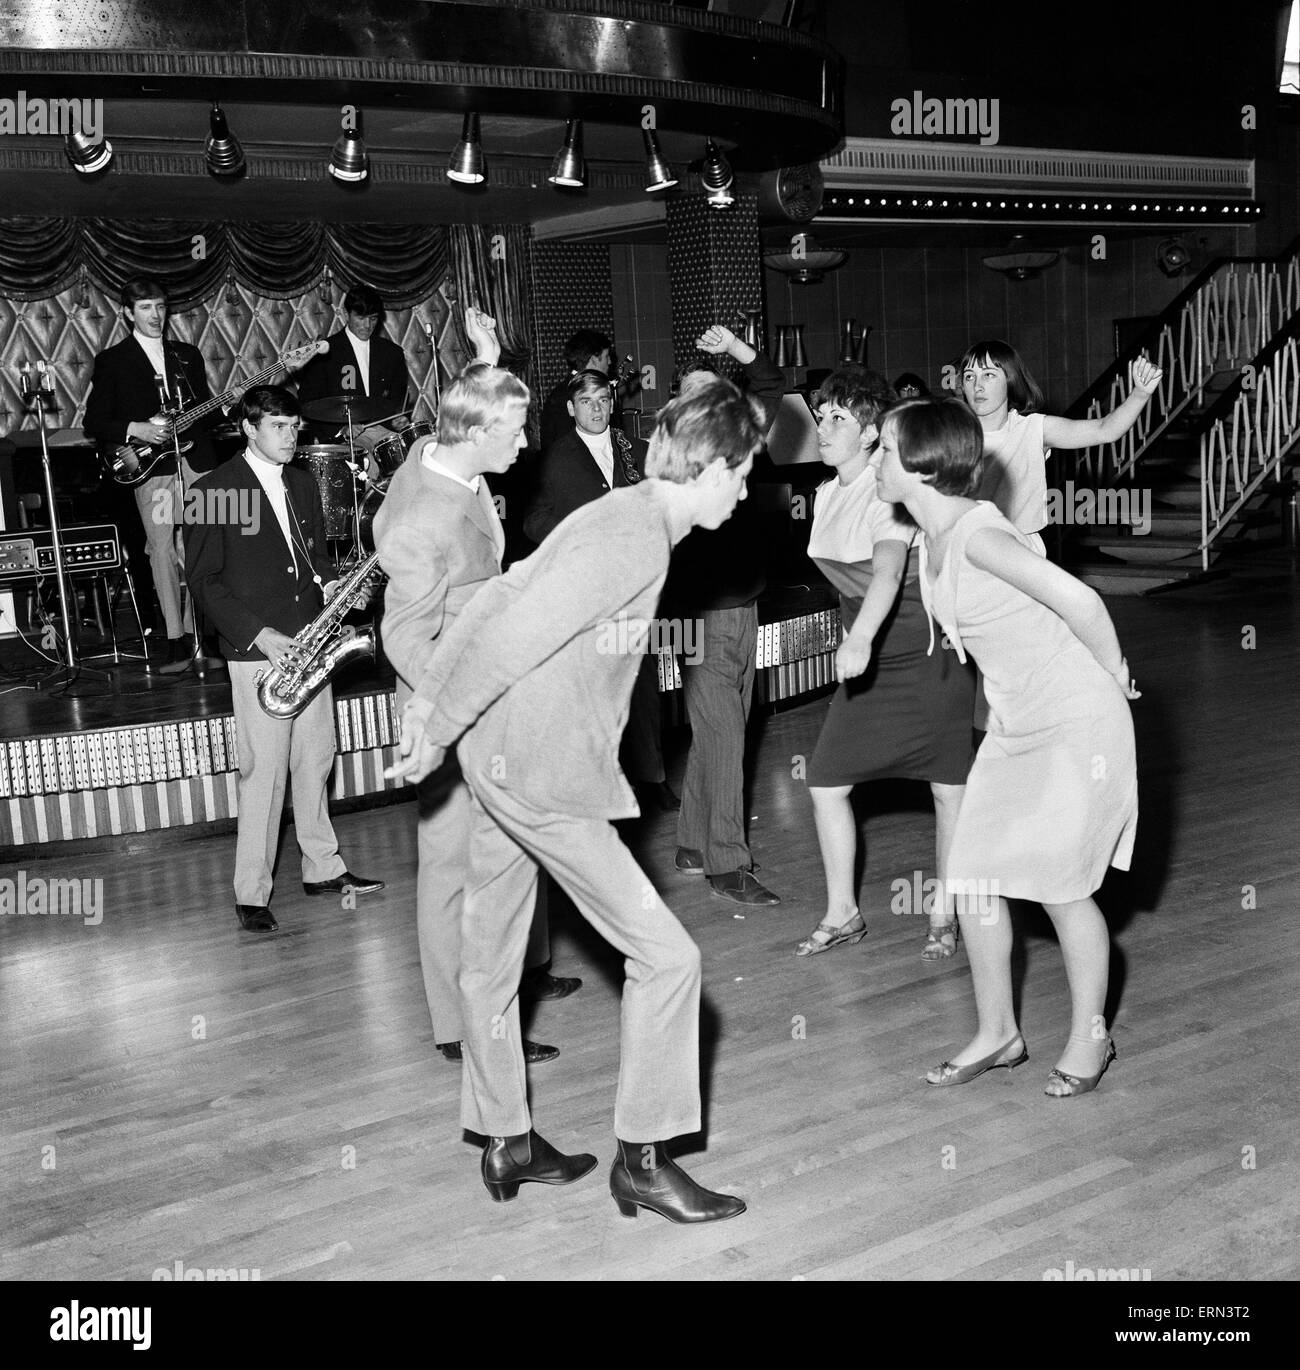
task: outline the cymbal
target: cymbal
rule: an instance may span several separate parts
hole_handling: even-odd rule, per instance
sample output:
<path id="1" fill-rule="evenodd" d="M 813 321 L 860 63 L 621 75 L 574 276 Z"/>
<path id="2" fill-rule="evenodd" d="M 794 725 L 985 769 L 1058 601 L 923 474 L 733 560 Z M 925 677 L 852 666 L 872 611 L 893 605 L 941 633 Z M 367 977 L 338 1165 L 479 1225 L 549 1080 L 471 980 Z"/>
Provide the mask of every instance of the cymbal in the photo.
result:
<path id="1" fill-rule="evenodd" d="M 345 423 L 349 414 L 354 425 L 372 423 L 384 418 L 385 402 L 352 395 L 337 395 L 317 399 L 303 405 L 302 411 L 305 418 L 318 423 Z"/>
<path id="2" fill-rule="evenodd" d="M 93 442 L 86 437 L 80 428 L 46 429 L 46 443 L 51 448 L 94 447 Z M 35 428 L 12 431 L 7 434 L 8 439 L 19 449 L 40 448 L 40 430 Z"/>

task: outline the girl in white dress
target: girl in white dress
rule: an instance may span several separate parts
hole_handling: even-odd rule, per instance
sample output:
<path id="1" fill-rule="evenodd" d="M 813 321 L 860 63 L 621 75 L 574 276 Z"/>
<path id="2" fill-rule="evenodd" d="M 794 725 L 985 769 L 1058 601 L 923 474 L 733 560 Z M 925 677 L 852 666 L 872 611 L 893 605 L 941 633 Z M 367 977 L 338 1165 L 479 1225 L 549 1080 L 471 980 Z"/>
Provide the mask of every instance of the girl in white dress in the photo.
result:
<path id="1" fill-rule="evenodd" d="M 1131 368 L 1133 390 L 1123 402 L 1103 418 L 1076 420 L 1040 413 L 1044 395 L 1014 348 L 1004 341 L 991 340 L 974 343 L 964 354 L 961 365 L 962 394 L 983 429 L 985 458 L 982 477 L 975 498 L 991 501 L 1019 530 L 1031 536 L 1031 547 L 1045 555 L 1040 530 L 1047 525 L 1046 458 L 1052 448 L 1075 450 L 1116 441 L 1131 429 L 1160 383 L 1163 372 L 1143 356 L 1134 361 Z"/>
<path id="2" fill-rule="evenodd" d="M 923 532 L 920 586 L 930 612 L 963 659 L 968 649 L 983 673 L 990 712 L 988 732 L 972 764 L 946 866 L 972 968 L 978 1023 L 973 1041 L 926 1076 L 932 1085 L 964 1084 L 990 1068 L 1019 1066 L 1029 1056 L 1015 1017 L 1010 970 L 1012 932 L 1006 897 L 1041 901 L 1059 934 L 1072 999 L 1071 1032 L 1044 1091 L 1057 1098 L 1094 1090 L 1115 1052 L 1104 1021 L 1110 937 L 1093 896 L 1110 866 L 1128 869 L 1136 830 L 1137 796 L 1134 738 L 1127 700 L 1138 698 L 1104 604 L 1094 591 L 1046 560 L 992 504 L 966 497 L 979 486 L 982 446 L 979 424 L 963 403 L 951 401 L 909 401 L 885 415 L 878 458 L 878 495 L 903 504 Z"/>

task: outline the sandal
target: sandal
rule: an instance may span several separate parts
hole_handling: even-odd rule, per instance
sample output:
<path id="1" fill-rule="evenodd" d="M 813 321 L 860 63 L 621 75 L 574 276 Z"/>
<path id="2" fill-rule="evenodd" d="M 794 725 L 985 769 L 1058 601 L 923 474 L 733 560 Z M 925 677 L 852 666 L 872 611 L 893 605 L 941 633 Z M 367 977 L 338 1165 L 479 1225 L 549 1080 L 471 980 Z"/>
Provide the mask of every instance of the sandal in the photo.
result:
<path id="1" fill-rule="evenodd" d="M 954 920 L 940 926 L 937 930 L 932 928 L 928 932 L 925 946 L 921 954 L 922 960 L 935 961 L 948 958 L 955 955 L 960 936 L 958 923 Z"/>
<path id="2" fill-rule="evenodd" d="M 838 946 L 859 943 L 867 934 L 867 929 L 861 915 L 856 913 L 843 924 L 838 926 L 820 922 L 813 933 L 798 944 L 795 954 L 800 957 L 821 953 Z M 828 934 L 824 941 L 818 939 L 818 933 Z"/>

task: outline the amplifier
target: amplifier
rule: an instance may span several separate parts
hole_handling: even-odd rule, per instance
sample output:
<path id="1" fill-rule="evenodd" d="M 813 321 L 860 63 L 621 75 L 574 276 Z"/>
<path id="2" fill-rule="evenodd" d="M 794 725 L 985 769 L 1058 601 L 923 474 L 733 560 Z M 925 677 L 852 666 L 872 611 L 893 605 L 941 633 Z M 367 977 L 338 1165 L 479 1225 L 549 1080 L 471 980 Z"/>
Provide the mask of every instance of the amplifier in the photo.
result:
<path id="1" fill-rule="evenodd" d="M 61 545 L 65 567 L 69 575 L 95 574 L 116 568 L 121 562 L 117 529 L 114 524 L 102 525 L 71 525 L 61 529 Z M 24 529 L 20 536 L 0 530 L 0 585 L 55 574 L 55 561 L 52 530 L 45 529 Z"/>

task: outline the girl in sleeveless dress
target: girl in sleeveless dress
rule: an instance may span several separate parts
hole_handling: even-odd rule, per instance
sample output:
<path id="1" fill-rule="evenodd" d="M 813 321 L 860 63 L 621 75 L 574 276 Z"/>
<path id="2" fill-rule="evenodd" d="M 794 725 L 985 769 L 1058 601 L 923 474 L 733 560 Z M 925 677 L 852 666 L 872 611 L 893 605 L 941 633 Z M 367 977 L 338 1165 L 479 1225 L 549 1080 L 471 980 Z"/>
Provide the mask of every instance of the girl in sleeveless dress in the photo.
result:
<path id="1" fill-rule="evenodd" d="M 1127 700 L 1139 698 L 1105 607 L 1097 593 L 1045 559 L 992 504 L 966 497 L 979 486 L 982 447 L 980 426 L 965 404 L 953 400 L 906 402 L 885 416 L 878 458 L 880 497 L 903 503 L 922 531 L 921 589 L 932 616 L 963 658 L 968 650 L 984 676 L 990 714 L 988 731 L 972 765 L 949 853 L 948 872 L 971 965 L 978 1026 L 972 1041 L 926 1076 L 931 1085 L 962 1085 L 991 1068 L 1019 1066 L 1029 1056 L 1014 1012 L 1010 967 L 1012 936 L 1007 897 L 1040 901 L 1057 929 L 1072 1000 L 1070 1035 L 1044 1090 L 1052 1097 L 1068 1097 L 1094 1089 L 1115 1053 L 1104 1020 L 1109 950 L 1108 929 L 1093 898 L 1109 867 L 1129 868 L 1137 820 L 1135 743 Z"/>
<path id="2" fill-rule="evenodd" d="M 836 655 L 837 689 L 806 772 L 827 884 L 826 915 L 795 951 L 803 957 L 862 940 L 868 930 L 858 908 L 854 883 L 857 831 L 850 797 L 855 784 L 882 777 L 929 781 L 935 808 L 937 877 L 941 881 L 971 757 L 974 674 L 951 650 L 928 656 L 928 619 L 919 592 L 917 530 L 897 506 L 880 499 L 870 459 L 877 443 L 880 418 L 895 396 L 883 377 L 859 367 L 846 367 L 830 375 L 814 398 L 821 458 L 836 474 L 817 490 L 808 553 L 840 594 L 844 640 Z M 958 929 L 949 898 L 929 898 L 930 929 L 923 958 L 936 961 L 955 954 Z"/>
<path id="3" fill-rule="evenodd" d="M 1131 429 L 1160 383 L 1163 372 L 1143 356 L 1133 362 L 1131 369 L 1133 388 L 1128 397 L 1104 418 L 1076 420 L 1040 413 L 1044 394 L 1013 347 L 1002 340 L 974 342 L 961 361 L 962 392 L 967 405 L 978 419 L 984 435 L 984 461 L 982 477 L 974 498 L 991 501 L 1010 522 L 1030 537 L 1030 547 L 1045 556 L 1040 530 L 1047 525 L 1046 459 L 1051 448 L 1075 450 L 1116 441 Z"/>

